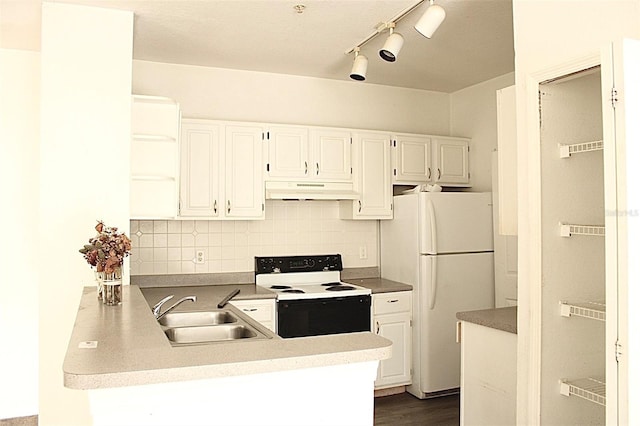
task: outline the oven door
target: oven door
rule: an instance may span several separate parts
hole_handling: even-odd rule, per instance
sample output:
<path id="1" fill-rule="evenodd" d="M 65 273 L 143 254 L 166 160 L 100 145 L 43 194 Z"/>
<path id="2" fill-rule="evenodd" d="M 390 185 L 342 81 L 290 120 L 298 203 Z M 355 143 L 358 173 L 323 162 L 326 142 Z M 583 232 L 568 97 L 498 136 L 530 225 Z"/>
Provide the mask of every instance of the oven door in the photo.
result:
<path id="1" fill-rule="evenodd" d="M 278 335 L 285 338 L 370 331 L 371 301 L 371 295 L 293 300 L 284 300 L 278 301 Z"/>

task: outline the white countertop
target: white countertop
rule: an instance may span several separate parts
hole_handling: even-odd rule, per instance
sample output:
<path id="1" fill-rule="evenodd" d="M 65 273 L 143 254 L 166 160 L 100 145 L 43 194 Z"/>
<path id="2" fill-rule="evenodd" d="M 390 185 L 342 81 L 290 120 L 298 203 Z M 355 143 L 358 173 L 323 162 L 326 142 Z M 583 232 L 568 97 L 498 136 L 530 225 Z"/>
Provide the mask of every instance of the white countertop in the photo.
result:
<path id="1" fill-rule="evenodd" d="M 391 356 L 391 341 L 368 332 L 284 339 L 277 336 L 266 340 L 236 341 L 177 347 L 171 345 L 151 312 L 149 306 L 138 286 L 124 286 L 122 305 L 116 306 L 106 306 L 97 300 L 95 287 L 84 287 L 76 319 L 63 365 L 65 387 L 76 389 L 97 389 L 243 375 L 364 362 L 385 359 Z M 227 306 L 250 323 L 256 323 L 234 307 Z M 92 345 L 86 342 L 97 342 L 97 348 L 84 348 Z M 217 289 L 224 296 L 228 286 Z"/>

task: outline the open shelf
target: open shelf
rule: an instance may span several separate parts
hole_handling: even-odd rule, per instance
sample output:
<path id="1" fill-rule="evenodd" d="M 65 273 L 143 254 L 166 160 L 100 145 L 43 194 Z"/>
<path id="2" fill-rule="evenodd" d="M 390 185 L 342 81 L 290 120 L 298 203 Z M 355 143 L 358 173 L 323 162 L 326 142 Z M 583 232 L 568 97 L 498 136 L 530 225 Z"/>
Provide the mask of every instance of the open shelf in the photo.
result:
<path id="1" fill-rule="evenodd" d="M 567 396 L 575 396 L 599 405 L 606 406 L 606 385 L 604 380 L 595 378 L 585 378 L 568 381 L 569 380 L 561 380 L 560 385 L 560 394 Z"/>
<path id="2" fill-rule="evenodd" d="M 572 224 L 560 223 L 560 235 L 563 237 L 570 237 L 574 235 L 600 236 L 605 237 L 605 227 L 597 225 L 584 225 Z"/>
<path id="3" fill-rule="evenodd" d="M 176 141 L 175 137 L 161 135 L 139 134 L 133 134 L 131 138 L 135 141 L 160 142 L 166 142 L 175 143 Z"/>
<path id="4" fill-rule="evenodd" d="M 569 158 L 573 154 L 589 152 L 594 151 L 598 151 L 603 150 L 603 140 L 587 142 L 565 145 L 559 144 L 560 158 Z"/>
<path id="5" fill-rule="evenodd" d="M 606 306 L 604 302 L 593 302 L 589 301 L 583 302 L 572 302 L 560 301 L 561 309 L 561 315 L 566 317 L 575 316 L 587 318 L 602 321 L 606 321 Z"/>

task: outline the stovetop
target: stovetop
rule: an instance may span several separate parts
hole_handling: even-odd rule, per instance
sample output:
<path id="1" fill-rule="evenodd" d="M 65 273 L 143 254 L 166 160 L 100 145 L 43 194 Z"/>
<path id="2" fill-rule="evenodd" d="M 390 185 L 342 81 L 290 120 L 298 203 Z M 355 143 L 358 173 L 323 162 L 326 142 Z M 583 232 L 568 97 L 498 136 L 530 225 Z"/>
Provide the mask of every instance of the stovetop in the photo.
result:
<path id="1" fill-rule="evenodd" d="M 310 299 L 367 295 L 371 294 L 371 290 L 367 288 L 340 281 L 340 272 L 342 268 L 341 255 L 337 255 L 308 256 L 262 257 L 256 257 L 256 284 L 277 293 L 277 300 Z"/>

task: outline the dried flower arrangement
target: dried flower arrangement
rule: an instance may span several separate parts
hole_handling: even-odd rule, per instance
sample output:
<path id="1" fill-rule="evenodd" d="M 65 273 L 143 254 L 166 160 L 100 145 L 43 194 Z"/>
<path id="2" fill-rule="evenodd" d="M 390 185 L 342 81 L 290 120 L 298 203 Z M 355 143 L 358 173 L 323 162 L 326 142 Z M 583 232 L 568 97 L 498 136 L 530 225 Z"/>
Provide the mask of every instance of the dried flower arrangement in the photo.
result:
<path id="1" fill-rule="evenodd" d="M 116 227 L 106 227 L 102 221 L 99 221 L 95 228 L 97 235 L 89 240 L 89 244 L 85 244 L 79 251 L 90 265 L 96 268 L 96 272 L 104 272 L 107 274 L 113 274 L 121 268 L 125 257 L 130 254 L 131 246 L 131 240 L 122 232 L 118 233 Z"/>

